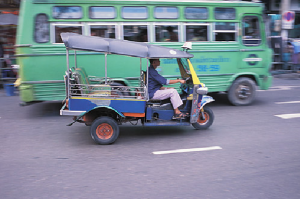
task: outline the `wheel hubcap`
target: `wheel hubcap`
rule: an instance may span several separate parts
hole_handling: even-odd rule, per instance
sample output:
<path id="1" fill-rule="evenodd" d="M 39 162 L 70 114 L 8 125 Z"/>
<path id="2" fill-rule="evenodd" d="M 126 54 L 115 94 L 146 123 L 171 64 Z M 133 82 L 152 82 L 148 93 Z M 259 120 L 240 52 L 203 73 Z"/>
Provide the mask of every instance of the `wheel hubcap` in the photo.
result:
<path id="1" fill-rule="evenodd" d="M 203 113 L 205 118 L 203 119 L 201 119 L 201 112 L 199 115 L 197 122 L 201 125 L 205 125 L 209 120 L 209 114 L 206 112 Z"/>
<path id="2" fill-rule="evenodd" d="M 97 128 L 96 131 L 97 136 L 99 137 L 97 138 L 103 139 L 107 139 L 111 138 L 113 134 L 113 130 L 112 126 L 106 123 L 102 123 L 104 124 L 100 124 Z"/>
<path id="3" fill-rule="evenodd" d="M 236 93 L 238 98 L 243 99 L 247 99 L 251 94 L 251 88 L 250 90 L 249 86 L 241 85 L 237 88 Z"/>

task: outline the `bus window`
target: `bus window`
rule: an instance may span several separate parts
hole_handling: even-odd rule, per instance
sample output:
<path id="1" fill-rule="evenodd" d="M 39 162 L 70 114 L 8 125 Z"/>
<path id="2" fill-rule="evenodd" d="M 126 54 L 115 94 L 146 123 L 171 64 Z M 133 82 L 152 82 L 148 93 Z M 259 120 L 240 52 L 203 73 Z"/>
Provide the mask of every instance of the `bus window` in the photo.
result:
<path id="1" fill-rule="evenodd" d="M 158 42 L 178 42 L 178 25 L 155 25 L 155 41 Z"/>
<path id="2" fill-rule="evenodd" d="M 53 9 L 53 18 L 58 19 L 78 19 L 82 18 L 82 8 L 78 6 L 54 6 Z"/>
<path id="3" fill-rule="evenodd" d="M 201 41 L 208 41 L 208 25 L 187 25 L 185 26 L 186 30 L 186 41 L 190 41 L 194 42 Z"/>
<path id="4" fill-rule="evenodd" d="M 125 25 L 124 24 L 123 29 L 124 40 L 136 41 L 141 42 L 148 42 L 148 32 L 147 25 Z"/>
<path id="5" fill-rule="evenodd" d="M 155 7 L 154 12 L 154 17 L 157 19 L 177 19 L 179 15 L 178 8 L 176 7 Z"/>
<path id="6" fill-rule="evenodd" d="M 91 6 L 89 10 L 89 17 L 92 19 L 114 19 L 116 16 L 116 12 L 114 7 L 110 6 Z"/>
<path id="7" fill-rule="evenodd" d="M 215 19 L 224 20 L 232 20 L 236 18 L 236 13 L 234 8 L 215 8 L 215 13 L 214 11 Z"/>
<path id="8" fill-rule="evenodd" d="M 71 32 L 79 34 L 82 34 L 82 26 L 78 25 L 71 24 L 69 25 L 70 24 L 63 25 L 65 24 L 61 24 L 57 25 L 54 25 L 55 36 L 54 40 L 55 42 L 53 43 L 63 43 L 61 38 L 60 34 L 64 32 Z"/>
<path id="9" fill-rule="evenodd" d="M 127 6 L 122 8 L 122 18 L 127 19 L 147 19 L 148 17 L 148 12 L 147 7 L 129 7 Z"/>
<path id="10" fill-rule="evenodd" d="M 40 43 L 44 43 L 49 42 L 50 38 L 49 24 L 48 17 L 46 14 L 38 14 L 35 19 L 35 29 L 34 36 L 35 42 Z"/>
<path id="11" fill-rule="evenodd" d="M 90 25 L 90 28 L 91 36 L 96 36 L 108 38 L 116 38 L 115 35 L 116 35 L 115 32 L 115 25 Z"/>
<path id="12" fill-rule="evenodd" d="M 215 25 L 215 30 L 234 30 L 236 29 L 235 25 L 236 27 L 235 23 L 231 22 L 216 22 Z"/>
<path id="13" fill-rule="evenodd" d="M 185 13 L 185 18 L 188 19 L 207 19 L 208 17 L 208 9 L 203 7 L 186 7 L 185 10 L 184 15 Z"/>
<path id="14" fill-rule="evenodd" d="M 236 23 L 230 22 L 218 22 L 214 23 L 215 27 L 214 29 L 215 41 L 236 41 L 236 36 L 237 30 Z"/>
<path id="15" fill-rule="evenodd" d="M 258 17 L 254 16 L 247 16 L 243 18 L 243 44 L 246 45 L 259 45 L 261 42 L 261 38 L 259 26 L 259 21 Z"/>

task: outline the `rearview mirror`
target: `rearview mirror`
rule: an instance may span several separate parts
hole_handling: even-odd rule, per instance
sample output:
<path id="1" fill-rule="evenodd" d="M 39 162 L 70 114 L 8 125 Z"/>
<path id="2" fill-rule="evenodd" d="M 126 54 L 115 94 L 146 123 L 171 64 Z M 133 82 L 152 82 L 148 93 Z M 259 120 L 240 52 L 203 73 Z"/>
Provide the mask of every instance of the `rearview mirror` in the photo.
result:
<path id="1" fill-rule="evenodd" d="M 204 95 L 208 93 L 208 88 L 206 87 L 201 87 L 197 89 L 196 92 L 196 93 L 200 95 Z"/>

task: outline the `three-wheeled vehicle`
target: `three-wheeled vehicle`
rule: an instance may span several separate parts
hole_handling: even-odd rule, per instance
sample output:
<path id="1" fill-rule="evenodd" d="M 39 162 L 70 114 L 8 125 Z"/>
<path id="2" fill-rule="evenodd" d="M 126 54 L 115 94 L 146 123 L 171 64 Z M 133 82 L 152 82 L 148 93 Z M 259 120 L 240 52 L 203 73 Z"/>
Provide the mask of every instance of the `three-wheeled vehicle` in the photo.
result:
<path id="1" fill-rule="evenodd" d="M 65 115 L 74 116 L 74 120 L 70 125 L 76 122 L 81 122 L 91 127 L 90 130 L 92 138 L 99 144 L 110 144 L 116 141 L 119 135 L 119 125 L 123 123 L 128 122 L 136 124 L 139 120 L 143 126 L 187 126 L 191 124 L 195 129 L 206 129 L 212 125 L 214 118 L 212 110 L 205 105 L 215 100 L 211 97 L 206 95 L 208 90 L 199 80 L 189 59 L 194 56 L 186 51 L 191 48 L 189 43 L 185 44 L 182 51 L 161 46 L 144 43 L 88 36 L 84 36 L 73 33 L 62 33 L 61 36 L 66 47 L 67 67 L 65 78 L 66 96 L 60 115 Z M 174 111 L 169 99 L 158 101 L 149 100 L 148 89 L 148 66 L 146 71 L 142 71 L 142 58 L 148 59 L 167 58 L 173 58 L 177 59 L 179 70 L 182 78 L 186 80 L 186 84 L 181 84 L 180 89 L 180 93 L 183 103 L 179 108 L 182 113 L 189 113 L 187 118 L 173 120 Z M 107 68 L 109 68 L 109 54 L 114 54 L 122 56 L 140 57 L 140 65 L 136 68 L 140 70 L 139 85 L 137 86 L 124 85 L 117 82 L 107 76 Z M 93 77 L 93 82 L 86 73 L 83 67 L 76 67 L 77 57 L 76 50 L 100 52 L 98 56 L 105 56 L 105 73 L 103 77 Z M 71 68 L 69 58 L 70 53 L 74 51 L 75 66 Z M 120 66 L 119 70 L 126 70 Z"/>

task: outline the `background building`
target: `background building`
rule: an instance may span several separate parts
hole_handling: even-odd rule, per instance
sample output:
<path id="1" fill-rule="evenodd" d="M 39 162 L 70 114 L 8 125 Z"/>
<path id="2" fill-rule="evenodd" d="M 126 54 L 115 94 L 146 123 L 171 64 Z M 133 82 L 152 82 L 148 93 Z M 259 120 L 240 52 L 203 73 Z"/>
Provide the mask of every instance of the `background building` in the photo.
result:
<path id="1" fill-rule="evenodd" d="M 9 55 L 13 55 L 14 53 L 14 46 L 15 42 L 18 19 L 19 12 L 20 0 L 1 0 L 0 3 L 0 42 L 2 43 L 4 52 L 3 54 Z"/>

